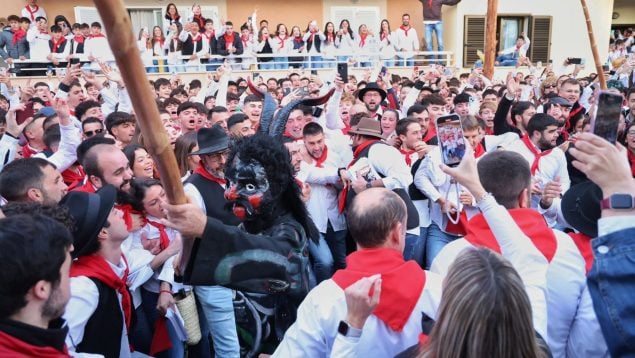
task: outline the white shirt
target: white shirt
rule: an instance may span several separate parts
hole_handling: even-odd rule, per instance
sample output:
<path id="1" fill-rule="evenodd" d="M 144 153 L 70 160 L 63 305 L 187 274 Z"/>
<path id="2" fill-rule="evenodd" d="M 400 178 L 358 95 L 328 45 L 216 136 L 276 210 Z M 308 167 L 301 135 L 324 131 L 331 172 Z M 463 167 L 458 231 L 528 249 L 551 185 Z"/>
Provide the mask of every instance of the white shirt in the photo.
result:
<path id="1" fill-rule="evenodd" d="M 381 179 L 385 188 L 392 190 L 400 188 L 406 188 L 412 183 L 413 179 L 408 166 L 406 164 L 400 152 L 395 148 L 389 145 L 381 144 L 372 145 L 368 153 L 368 161 L 376 173 L 385 176 Z"/>
<path id="2" fill-rule="evenodd" d="M 403 29 L 399 28 L 394 31 L 395 35 L 395 45 L 398 49 L 397 53 L 398 57 L 407 59 L 413 57 L 414 55 L 413 51 L 419 51 L 420 46 L 419 39 L 417 33 L 415 29 L 411 27 L 408 31 L 407 35 Z M 401 49 L 405 49 L 405 52 L 402 52 Z"/>
<path id="3" fill-rule="evenodd" d="M 274 353 L 272 357 L 329 357 L 338 333 L 338 326 L 340 321 L 346 319 L 347 309 L 344 292 L 333 280 L 329 279 L 321 283 L 311 290 L 298 309 L 296 322 L 287 330 L 284 338 Z M 426 277 L 425 284 L 420 297 L 402 331 L 397 333 L 390 328 L 381 320 L 374 315 L 370 315 L 364 325 L 357 349 L 357 354 L 349 357 L 392 357 L 418 342 L 418 337 L 421 332 L 421 324 L 422 312 L 435 320 L 441 297 L 441 278 L 435 274 L 425 272 Z M 386 286 L 381 290 L 388 290 Z"/>
<path id="4" fill-rule="evenodd" d="M 31 20 L 31 24 L 30 25 L 32 28 L 36 26 L 36 20 L 38 17 L 42 17 L 47 18 L 47 15 L 43 7 L 42 7 L 38 5 L 38 9 L 31 16 L 31 12 L 28 10 L 26 6 L 21 9 L 21 17 L 25 17 L 30 19 Z"/>
<path id="5" fill-rule="evenodd" d="M 49 40 L 51 39 L 51 35 L 47 33 L 41 33 L 37 27 L 32 27 L 27 31 L 26 38 L 29 44 L 30 52 L 30 58 L 36 60 L 47 60 L 47 57 L 51 52 L 49 45 Z"/>
<path id="6" fill-rule="evenodd" d="M 115 60 L 108 41 L 105 37 L 89 37 L 84 42 L 84 53 L 87 57 L 92 56 L 104 62 L 112 62 Z M 93 61 L 90 68 L 99 70 L 100 69 L 97 61 Z"/>
<path id="7" fill-rule="evenodd" d="M 83 340 L 85 326 L 97 308 L 99 300 L 99 292 L 94 282 L 87 277 L 84 276 L 70 277 L 70 286 L 71 296 L 63 316 L 67 323 L 69 330 L 66 340 L 66 345 L 71 353 L 75 352 L 76 348 Z M 121 307 L 121 295 L 116 292 L 122 314 L 121 344 L 120 357 L 131 357 L 128 336 L 123 311 Z M 109 265 L 118 277 L 123 277 L 126 269 L 126 264 L 122 257 L 118 265 L 114 265 L 108 261 Z"/>
<path id="8" fill-rule="evenodd" d="M 81 142 L 81 137 L 80 130 L 72 124 L 65 125 L 60 124 L 60 132 L 61 138 L 58 146 L 58 150 L 49 157 L 47 158 L 44 153 L 38 153 L 33 156 L 36 157 L 45 159 L 54 165 L 60 173 L 72 166 L 77 161 L 77 155 L 76 150 Z"/>

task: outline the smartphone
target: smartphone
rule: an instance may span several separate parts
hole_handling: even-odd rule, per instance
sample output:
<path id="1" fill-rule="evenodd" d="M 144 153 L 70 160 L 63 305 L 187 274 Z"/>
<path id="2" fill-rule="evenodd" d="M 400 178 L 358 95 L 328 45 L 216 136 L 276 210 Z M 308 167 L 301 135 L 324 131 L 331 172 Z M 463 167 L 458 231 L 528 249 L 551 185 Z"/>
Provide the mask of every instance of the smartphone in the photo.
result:
<path id="1" fill-rule="evenodd" d="M 577 65 L 582 64 L 582 59 L 580 58 L 568 58 L 568 63 L 570 64 Z"/>
<path id="2" fill-rule="evenodd" d="M 380 71 L 380 75 L 383 77 L 386 76 L 387 72 L 387 68 L 386 66 L 382 66 Z"/>
<path id="3" fill-rule="evenodd" d="M 348 64 L 344 62 L 341 62 L 337 64 L 337 71 L 340 77 L 344 83 L 348 83 Z"/>
<path id="4" fill-rule="evenodd" d="M 34 107 L 33 109 L 34 104 L 33 102 L 29 102 L 25 104 L 25 109 L 23 110 L 16 111 L 16 121 L 18 125 L 22 124 L 24 122 L 29 118 L 34 116 Z"/>
<path id="5" fill-rule="evenodd" d="M 450 167 L 458 166 L 465 154 L 466 149 L 466 145 L 461 124 L 460 117 L 456 114 L 451 114 L 449 115 L 442 116 L 436 119 L 438 142 L 440 146 L 442 160 L 444 164 Z"/>
<path id="6" fill-rule="evenodd" d="M 596 102 L 597 106 L 595 113 L 591 120 L 591 125 L 593 133 L 615 144 L 617 140 L 621 109 L 623 98 L 621 95 L 605 91 L 600 91 Z"/>
<path id="7" fill-rule="evenodd" d="M 321 107 L 314 107 L 313 111 L 312 112 L 312 116 L 316 118 L 320 118 L 322 114 L 323 110 Z"/>
<path id="8" fill-rule="evenodd" d="M 291 88 L 289 87 L 285 88 L 283 88 L 283 92 L 284 96 L 288 96 L 291 92 Z"/>
<path id="9" fill-rule="evenodd" d="M 79 58 L 74 57 L 70 59 L 70 64 L 73 65 L 79 64 L 80 62 Z"/>
<path id="10" fill-rule="evenodd" d="M 521 85 L 522 90 L 520 98 L 520 101 L 529 101 L 532 89 L 532 86 L 530 85 L 524 84 L 526 85 Z"/>
<path id="11" fill-rule="evenodd" d="M 318 71 L 314 69 L 310 71 L 310 74 L 316 76 L 318 75 Z"/>
<path id="12" fill-rule="evenodd" d="M 603 65 L 602 68 L 603 72 L 609 72 L 609 70 L 610 70 L 608 65 Z"/>

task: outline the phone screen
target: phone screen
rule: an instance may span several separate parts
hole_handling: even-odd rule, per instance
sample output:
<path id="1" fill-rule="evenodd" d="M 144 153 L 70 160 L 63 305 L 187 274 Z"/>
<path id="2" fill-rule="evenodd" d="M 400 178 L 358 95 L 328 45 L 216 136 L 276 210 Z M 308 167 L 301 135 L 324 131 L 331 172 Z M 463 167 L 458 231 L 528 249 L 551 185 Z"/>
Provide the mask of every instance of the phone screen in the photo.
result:
<path id="1" fill-rule="evenodd" d="M 28 118 L 33 117 L 35 113 L 34 114 L 33 102 L 28 102 L 25 106 L 25 110 L 20 111 L 16 111 L 16 121 L 18 125 L 19 125 L 26 121 Z"/>
<path id="2" fill-rule="evenodd" d="M 344 83 L 348 83 L 348 64 L 346 63 L 338 63 L 337 66 L 337 70 L 339 75 Z"/>
<path id="3" fill-rule="evenodd" d="M 461 125 L 460 117 L 456 114 L 449 114 L 451 115 L 442 116 L 438 118 L 436 123 L 438 140 L 440 147 L 442 160 L 445 165 L 452 167 L 456 166 L 461 162 L 466 150 L 466 146 Z"/>
<path id="4" fill-rule="evenodd" d="M 591 125 L 593 129 L 593 133 L 605 139 L 614 144 L 616 143 L 623 97 L 618 94 L 602 91 L 598 95 L 597 107 L 594 118 L 592 118 Z"/>

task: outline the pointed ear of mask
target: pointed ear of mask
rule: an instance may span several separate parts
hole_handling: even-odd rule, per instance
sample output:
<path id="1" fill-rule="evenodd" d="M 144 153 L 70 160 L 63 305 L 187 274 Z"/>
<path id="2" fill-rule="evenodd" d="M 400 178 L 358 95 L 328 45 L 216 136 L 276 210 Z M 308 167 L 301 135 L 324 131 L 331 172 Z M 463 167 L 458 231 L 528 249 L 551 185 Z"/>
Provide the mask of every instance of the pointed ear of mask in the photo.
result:
<path id="1" fill-rule="evenodd" d="M 252 82 L 251 78 L 248 78 L 248 87 L 250 88 L 251 92 L 263 99 L 263 107 L 261 113 L 259 127 L 259 132 L 264 134 L 268 134 L 272 122 L 274 117 L 275 112 L 278 107 L 276 100 L 266 91 L 262 91 Z"/>
<path id="2" fill-rule="evenodd" d="M 324 95 L 320 97 L 314 98 L 306 98 L 293 101 L 279 111 L 269 132 L 269 135 L 277 138 L 281 137 L 284 131 L 288 118 L 292 111 L 300 105 L 311 106 L 316 106 L 324 104 L 328 101 L 335 91 L 335 88 L 333 88 Z"/>

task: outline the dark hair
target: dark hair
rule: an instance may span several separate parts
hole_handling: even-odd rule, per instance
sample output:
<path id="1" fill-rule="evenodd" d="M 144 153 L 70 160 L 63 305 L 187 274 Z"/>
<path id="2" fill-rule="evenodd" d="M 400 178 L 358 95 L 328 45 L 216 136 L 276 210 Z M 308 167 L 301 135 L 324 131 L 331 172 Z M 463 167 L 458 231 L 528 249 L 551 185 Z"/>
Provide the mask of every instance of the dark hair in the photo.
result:
<path id="1" fill-rule="evenodd" d="M 145 150 L 147 152 L 146 148 L 138 144 L 130 144 L 125 147 L 124 146 L 123 152 L 128 160 L 130 168 L 133 168 L 136 157 L 136 150 L 141 149 Z"/>
<path id="2" fill-rule="evenodd" d="M 197 144 L 197 132 L 191 132 L 180 136 L 176 140 L 174 149 L 177 162 L 180 172 L 181 176 L 185 175 L 189 169 L 188 166 L 188 158 L 193 149 Z"/>
<path id="3" fill-rule="evenodd" d="M 243 102 L 245 105 L 252 102 L 258 102 L 262 103 L 263 101 L 263 99 L 256 95 L 253 94 L 246 96 Z"/>
<path id="4" fill-rule="evenodd" d="M 354 40 L 354 33 L 352 28 L 348 19 L 342 19 L 339 25 L 339 29 L 342 29 L 342 26 L 345 21 L 348 25 L 348 32 L 352 40 L 353 38 Z"/>
<path id="5" fill-rule="evenodd" d="M 6 217 L 14 216 L 23 214 L 32 215 L 44 215 L 53 219 L 62 224 L 72 233 L 75 228 L 75 222 L 72 216 L 71 216 L 69 208 L 63 205 L 42 205 L 41 203 L 31 202 L 10 202 L 2 207 L 2 211 Z"/>
<path id="6" fill-rule="evenodd" d="M 30 24 L 31 22 L 31 20 L 27 17 L 20 17 L 19 22 L 23 23 L 27 23 Z"/>
<path id="7" fill-rule="evenodd" d="M 485 190 L 493 195 L 498 203 L 508 209 L 518 208 L 518 199 L 523 190 L 528 189 L 531 184 L 531 173 L 529 164 L 520 154 L 510 151 L 494 151 L 480 158 L 477 165 L 480 180 Z"/>
<path id="8" fill-rule="evenodd" d="M 534 104 L 530 102 L 526 101 L 521 101 L 512 105 L 511 112 L 511 117 L 513 122 L 516 123 L 515 116 L 519 115 L 520 117 L 526 111 L 531 108 L 535 108 Z"/>
<path id="9" fill-rule="evenodd" d="M 93 108 L 100 107 L 102 106 L 99 102 L 92 100 L 87 100 L 78 104 L 75 109 L 75 115 L 77 119 L 82 120 L 82 118 L 88 110 Z"/>
<path id="10" fill-rule="evenodd" d="M 408 108 L 407 115 L 407 117 L 410 117 L 413 113 L 417 113 L 417 114 L 427 110 L 427 106 L 416 104 L 414 104 Z"/>
<path id="11" fill-rule="evenodd" d="M 196 103 L 188 101 L 187 101 L 180 104 L 177 110 L 177 114 L 180 115 L 182 111 L 190 109 L 195 109 L 198 113 L 198 107 Z"/>
<path id="12" fill-rule="evenodd" d="M 84 127 L 86 124 L 97 123 L 101 124 L 103 130 L 103 123 L 99 118 L 95 117 L 87 117 L 86 119 L 82 121 L 82 132 L 84 131 Z"/>
<path id="13" fill-rule="evenodd" d="M 161 86 L 171 86 L 171 85 L 170 81 L 166 78 L 161 77 L 161 78 L 156 79 L 154 82 L 154 87 L 155 91 L 157 91 L 159 90 Z"/>
<path id="14" fill-rule="evenodd" d="M 407 135 L 408 129 L 409 126 L 413 124 L 419 124 L 419 122 L 413 119 L 407 118 L 398 121 L 396 127 L 396 134 L 399 135 Z"/>
<path id="15" fill-rule="evenodd" d="M 234 101 L 240 101 L 240 96 L 232 92 L 228 92 L 226 98 L 227 102 Z"/>
<path id="16" fill-rule="evenodd" d="M 179 15 L 177 6 L 173 3 L 168 3 L 170 4 L 167 4 L 164 17 L 168 20 L 172 20 L 172 19 L 169 14 L 169 11 L 170 7 L 174 7 L 175 11 L 175 18 L 177 22 L 180 18 L 180 15 Z"/>
<path id="17" fill-rule="evenodd" d="M 533 134 L 536 131 L 543 132 L 548 126 L 559 126 L 559 122 L 553 117 L 545 113 L 537 113 L 531 117 L 527 124 L 527 132 L 530 138 Z"/>
<path id="18" fill-rule="evenodd" d="M 315 122 L 310 122 L 305 125 L 303 129 L 303 135 L 304 137 L 309 136 L 313 136 L 318 135 L 324 133 L 323 129 L 321 125 Z"/>
<path id="19" fill-rule="evenodd" d="M 225 113 L 229 112 L 227 108 L 223 106 L 215 106 L 209 110 L 208 113 L 208 119 L 211 119 L 212 115 L 216 113 Z"/>
<path id="20" fill-rule="evenodd" d="M 421 100 L 421 105 L 425 106 L 425 108 L 427 108 L 431 105 L 438 105 L 445 106 L 446 104 L 445 99 L 437 93 L 433 93 L 425 97 Z M 419 113 L 421 112 L 416 112 Z"/>
<path id="21" fill-rule="evenodd" d="M 168 106 L 169 105 L 176 105 L 177 107 L 181 105 L 181 102 L 177 99 L 173 97 L 168 97 L 170 98 L 166 98 L 163 102 L 163 106 L 164 108 Z M 177 112 L 178 114 L 178 111 Z"/>
<path id="22" fill-rule="evenodd" d="M 6 165 L 0 172 L 0 195 L 8 201 L 19 201 L 25 198 L 29 189 L 36 188 L 43 191 L 42 182 L 44 176 L 43 169 L 48 166 L 55 168 L 53 164 L 42 158 L 31 157 L 31 158 L 18 159 Z"/>
<path id="23" fill-rule="evenodd" d="M 53 33 L 60 33 L 62 32 L 62 28 L 60 26 L 56 25 L 52 25 L 50 28 L 50 32 Z"/>
<path id="24" fill-rule="evenodd" d="M 44 132 L 43 135 L 43 141 L 46 146 L 50 149 L 59 143 L 61 139 L 60 126 L 57 122 L 47 128 Z"/>
<path id="25" fill-rule="evenodd" d="M 8 22 L 13 22 L 11 21 L 20 22 L 20 17 L 16 15 L 9 15 L 7 19 Z"/>
<path id="26" fill-rule="evenodd" d="M 99 154 L 96 150 L 92 150 L 95 146 L 102 145 L 116 145 L 116 141 L 112 138 L 101 136 L 93 136 L 81 142 L 77 149 L 77 157 L 87 176 L 93 175 L 101 177 L 101 171 L 98 165 L 97 157 Z"/>
<path id="27" fill-rule="evenodd" d="M 347 211 L 347 218 L 348 228 L 352 237 L 358 245 L 364 248 L 373 248 L 381 246 L 386 240 L 391 230 L 399 223 L 403 223 L 406 219 L 407 213 L 405 205 L 402 199 L 396 194 L 386 189 L 370 189 L 376 192 L 376 196 L 373 200 L 363 202 L 356 197 Z"/>
<path id="28" fill-rule="evenodd" d="M 202 85 L 201 81 L 197 79 L 192 79 L 194 80 L 190 81 L 189 86 L 190 89 L 197 88 L 201 89 Z"/>
<path id="29" fill-rule="evenodd" d="M 626 94 L 625 97 L 628 101 L 628 99 L 632 94 L 635 94 L 635 86 L 631 87 L 626 90 Z"/>
<path id="30" fill-rule="evenodd" d="M 186 92 L 183 86 L 178 86 L 177 88 L 173 89 L 170 93 L 170 97 L 175 97 L 179 95 L 181 95 L 187 97 L 188 95 L 187 90 Z"/>
<path id="31" fill-rule="evenodd" d="M 0 319 L 6 319 L 27 305 L 26 294 L 38 281 L 44 280 L 51 283 L 54 289 L 58 287 L 61 279 L 60 269 L 67 257 L 67 252 L 73 241 L 70 233 L 63 225 L 44 215 L 17 215 L 0 220 L 0 260 L 3 264 L 3 273 L 0 277 Z"/>
<path id="32" fill-rule="evenodd" d="M 90 26 L 92 29 L 92 27 L 96 27 L 101 29 L 102 27 L 100 23 L 98 22 L 92 22 Z"/>
<path id="33" fill-rule="evenodd" d="M 136 210 L 140 212 L 144 212 L 144 207 L 143 202 L 147 189 L 153 186 L 157 185 L 162 186 L 162 184 L 159 180 L 152 178 L 134 178 L 130 184 L 131 203 L 132 207 Z"/>
<path id="34" fill-rule="evenodd" d="M 59 124 L 57 123 L 53 123 L 55 119 L 59 118 L 58 117 L 57 113 L 53 113 L 53 114 L 46 117 L 42 124 L 42 126 L 44 130 L 45 131 L 54 124 Z"/>
<path id="35" fill-rule="evenodd" d="M 462 103 L 469 103 L 470 101 L 471 96 L 468 94 L 464 92 L 455 96 L 453 100 L 454 105 L 456 105 Z"/>
<path id="36" fill-rule="evenodd" d="M 227 125 L 228 129 L 230 129 L 234 126 L 245 121 L 249 120 L 249 117 L 245 114 L 241 112 L 238 112 L 233 114 L 229 117 L 227 121 Z"/>
<path id="37" fill-rule="evenodd" d="M 113 136 L 112 129 L 114 127 L 126 123 L 135 123 L 134 117 L 130 114 L 126 112 L 117 111 L 111 113 L 106 117 L 105 121 L 105 125 L 108 132 Z"/>
<path id="38" fill-rule="evenodd" d="M 497 91 L 491 88 L 484 90 L 482 94 L 483 99 L 485 96 L 492 95 L 496 95 L 494 96 L 499 97 Z"/>

